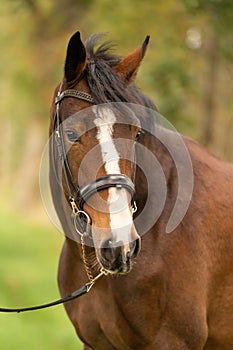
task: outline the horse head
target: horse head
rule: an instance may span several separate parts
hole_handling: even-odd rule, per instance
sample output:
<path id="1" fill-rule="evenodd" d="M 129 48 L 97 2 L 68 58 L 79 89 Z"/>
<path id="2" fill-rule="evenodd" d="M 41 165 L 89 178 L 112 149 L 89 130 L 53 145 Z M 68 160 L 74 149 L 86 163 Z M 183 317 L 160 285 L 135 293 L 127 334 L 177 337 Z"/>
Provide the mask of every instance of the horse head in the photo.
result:
<path id="1" fill-rule="evenodd" d="M 113 56 L 107 57 L 104 47 L 100 47 L 99 51 L 94 54 L 86 43 L 86 48 L 81 40 L 79 31 L 73 35 L 68 44 L 63 82 L 57 87 L 51 113 L 51 122 L 50 131 L 51 135 L 55 132 L 58 139 L 57 143 L 63 164 L 62 177 L 62 187 L 66 198 L 76 215 L 81 217 L 91 225 L 91 229 L 88 241 L 92 242 L 98 262 L 103 269 L 110 273 L 128 273 L 131 269 L 133 261 L 140 251 L 140 237 L 136 230 L 133 220 L 133 206 L 135 167 L 135 142 L 140 132 L 140 122 L 131 109 L 127 107 L 127 102 L 136 103 L 136 93 L 131 86 L 146 50 L 149 39 L 148 36 L 142 46 L 121 60 Z"/>

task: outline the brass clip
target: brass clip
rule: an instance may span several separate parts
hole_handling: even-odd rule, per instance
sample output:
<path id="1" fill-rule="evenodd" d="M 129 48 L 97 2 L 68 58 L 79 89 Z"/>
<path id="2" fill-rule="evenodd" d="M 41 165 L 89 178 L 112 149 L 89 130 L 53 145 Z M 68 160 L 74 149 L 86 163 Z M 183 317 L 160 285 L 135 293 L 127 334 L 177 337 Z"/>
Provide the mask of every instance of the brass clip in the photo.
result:
<path id="1" fill-rule="evenodd" d="M 81 215 L 80 214 L 80 212 L 73 197 L 70 198 L 70 203 L 72 208 L 73 214 L 75 214 L 77 216 Z"/>

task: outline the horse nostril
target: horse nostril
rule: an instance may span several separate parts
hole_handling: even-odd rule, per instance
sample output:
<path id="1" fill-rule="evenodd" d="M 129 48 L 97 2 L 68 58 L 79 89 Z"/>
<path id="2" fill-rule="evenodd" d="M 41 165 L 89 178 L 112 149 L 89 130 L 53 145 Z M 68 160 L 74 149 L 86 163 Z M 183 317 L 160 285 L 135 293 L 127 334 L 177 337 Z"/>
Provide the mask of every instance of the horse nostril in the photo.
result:
<path id="1" fill-rule="evenodd" d="M 126 247 L 123 242 L 119 242 L 115 243 L 111 239 L 107 239 L 102 243 L 101 250 L 101 255 L 105 262 L 112 264 L 123 263 L 121 262 L 126 263 L 137 256 L 140 250 L 140 239 L 138 239 L 130 243 L 128 247 L 129 249 L 127 252 Z"/>
<path id="2" fill-rule="evenodd" d="M 113 244 L 111 240 L 109 239 L 108 239 L 104 241 L 101 247 L 101 254 L 103 258 L 107 261 L 111 263 L 112 262 L 115 260 L 115 249 L 117 249 L 113 247 Z"/>
<path id="3" fill-rule="evenodd" d="M 132 258 L 134 258 L 139 254 L 141 247 L 141 242 L 140 238 L 138 239 L 137 239 L 130 244 L 130 250 L 129 254 L 131 255 L 128 255 Z"/>

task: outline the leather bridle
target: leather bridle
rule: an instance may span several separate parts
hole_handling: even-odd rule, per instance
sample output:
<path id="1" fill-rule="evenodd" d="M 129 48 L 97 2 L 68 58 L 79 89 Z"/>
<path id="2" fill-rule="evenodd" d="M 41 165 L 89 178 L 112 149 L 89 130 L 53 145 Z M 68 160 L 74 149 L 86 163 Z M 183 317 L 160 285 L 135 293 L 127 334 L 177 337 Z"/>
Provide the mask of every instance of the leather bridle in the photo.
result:
<path id="1" fill-rule="evenodd" d="M 91 95 L 85 92 L 73 89 L 68 89 L 61 92 L 61 87 L 55 99 L 56 111 L 54 118 L 54 128 L 56 145 L 60 159 L 61 159 L 63 171 L 67 188 L 69 201 L 72 209 L 73 214 L 72 218 L 73 218 L 74 227 L 80 236 L 85 235 L 91 236 L 91 217 L 83 210 L 84 203 L 88 202 L 88 199 L 98 192 L 111 187 L 115 187 L 118 189 L 125 188 L 130 194 L 132 202 L 133 213 L 137 210 L 136 203 L 134 199 L 135 192 L 135 188 L 134 184 L 130 178 L 123 174 L 109 174 L 98 178 L 82 187 L 80 187 L 74 183 L 67 156 L 66 154 L 65 143 L 62 130 L 62 120 L 60 114 L 60 105 L 63 100 L 68 97 L 76 98 L 93 104 L 95 103 Z M 56 150 L 52 150 L 53 153 Z"/>

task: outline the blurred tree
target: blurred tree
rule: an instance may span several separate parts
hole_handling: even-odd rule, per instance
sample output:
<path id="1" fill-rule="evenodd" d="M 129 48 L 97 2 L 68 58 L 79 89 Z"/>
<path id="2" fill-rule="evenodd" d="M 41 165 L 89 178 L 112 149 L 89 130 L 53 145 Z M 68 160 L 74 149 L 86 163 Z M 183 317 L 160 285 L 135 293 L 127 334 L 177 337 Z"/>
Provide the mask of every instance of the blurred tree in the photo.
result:
<path id="1" fill-rule="evenodd" d="M 0 4 L 1 20 L 0 24 L 1 32 L 0 43 L 2 47 L 2 54 L 0 58 L 0 66 L 1 78 L 0 87 L 2 99 L 1 110 L 2 127 L 12 132 L 1 132 L 2 144 L 9 145 L 0 151 L 5 154 L 0 158 L 0 168 L 4 169 L 4 174 L 1 178 L 0 185 L 4 186 L 2 192 L 4 196 L 4 189 L 11 187 L 20 206 L 28 208 L 34 202 L 39 199 L 38 172 L 43 146 L 47 137 L 47 133 L 49 117 L 49 108 L 54 87 L 62 75 L 62 63 L 67 39 L 74 26 L 74 22 L 78 17 L 80 21 L 88 5 L 88 1 L 83 1 L 65 0 L 51 1 L 53 2 L 30 0 L 15 0 L 11 2 L 2 0 Z"/>
<path id="2" fill-rule="evenodd" d="M 171 0 L 164 1 L 160 0 L 155 1 L 151 0 L 144 2 L 137 0 L 120 0 L 116 3 L 103 0 L 92 3 L 91 9 L 91 13 L 95 13 L 95 17 L 90 16 L 90 26 L 93 27 L 93 20 L 96 20 L 95 26 L 99 32 L 111 32 L 111 37 L 120 45 L 122 54 L 127 54 L 131 50 L 140 45 L 146 34 L 151 34 L 151 39 L 146 58 L 143 62 L 143 68 L 139 71 L 138 82 L 144 91 L 148 93 L 155 102 L 162 114 L 178 127 L 182 125 L 187 127 L 191 123 L 191 118 L 187 118 L 186 101 L 185 95 L 190 87 L 190 76 L 187 69 L 183 69 L 189 65 L 186 53 L 185 34 L 188 28 L 188 19 L 186 10 L 180 1 L 175 2 Z"/>
<path id="3" fill-rule="evenodd" d="M 221 95 L 219 82 L 221 66 L 225 64 L 227 61 L 232 63 L 233 59 L 232 35 L 233 29 L 233 2 L 230 0 L 182 0 L 190 13 L 198 19 L 199 25 L 204 33 L 203 44 L 203 55 L 205 63 L 204 74 L 203 105 L 204 110 L 202 128 L 201 139 L 202 143 L 208 146 L 212 144 L 214 140 L 216 116 L 217 112 L 217 104 L 218 96 Z"/>

